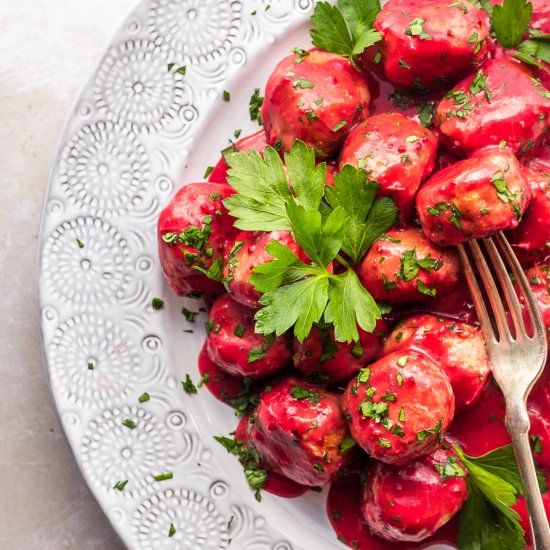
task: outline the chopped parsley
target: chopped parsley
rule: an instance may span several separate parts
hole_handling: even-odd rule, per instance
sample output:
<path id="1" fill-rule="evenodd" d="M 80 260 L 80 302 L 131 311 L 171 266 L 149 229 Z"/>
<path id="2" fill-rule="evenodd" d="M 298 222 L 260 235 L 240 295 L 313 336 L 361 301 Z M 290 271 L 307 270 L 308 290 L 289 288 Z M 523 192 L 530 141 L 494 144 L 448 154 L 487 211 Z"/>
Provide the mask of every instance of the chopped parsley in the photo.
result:
<path id="1" fill-rule="evenodd" d="M 197 389 L 195 385 L 188 374 L 187 374 L 185 379 L 186 380 L 181 382 L 182 384 L 183 389 L 188 395 L 195 394 L 197 393 Z"/>
<path id="2" fill-rule="evenodd" d="M 292 386 L 290 390 L 291 395 L 295 398 L 300 400 L 304 399 L 308 399 L 313 406 L 316 406 L 320 401 L 322 397 L 319 393 L 309 390 L 300 386 Z"/>
<path id="3" fill-rule="evenodd" d="M 137 423 L 131 419 L 124 419 L 122 422 L 123 425 L 128 428 L 133 430 L 134 429 L 137 427 Z"/>
<path id="4" fill-rule="evenodd" d="M 153 310 L 159 310 L 163 308 L 164 306 L 164 300 L 160 299 L 162 298 L 154 297 L 152 300 L 151 305 Z"/>
<path id="5" fill-rule="evenodd" d="M 422 40 L 432 39 L 432 36 L 424 30 L 425 19 L 421 18 L 414 18 L 411 22 L 407 29 L 406 28 L 405 33 L 409 36 L 414 36 L 418 37 Z"/>

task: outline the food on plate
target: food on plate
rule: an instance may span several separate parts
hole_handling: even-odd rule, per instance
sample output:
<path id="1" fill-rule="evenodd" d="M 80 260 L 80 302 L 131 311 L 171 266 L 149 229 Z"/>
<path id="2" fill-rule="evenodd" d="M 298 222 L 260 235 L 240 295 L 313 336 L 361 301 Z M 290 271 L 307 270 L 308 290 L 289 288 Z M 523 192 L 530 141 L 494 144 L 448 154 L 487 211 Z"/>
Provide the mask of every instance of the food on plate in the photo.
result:
<path id="1" fill-rule="evenodd" d="M 262 458 L 266 466 L 303 485 L 317 487 L 327 484 L 347 466 L 351 457 L 350 448 L 346 442 L 350 434 L 337 395 L 293 377 L 288 377 L 261 392 L 258 405 L 249 422 L 249 440 Z"/>
<path id="2" fill-rule="evenodd" d="M 418 93 L 446 89 L 485 60 L 489 51 L 489 30 L 486 25 L 483 11 L 467 1 L 451 2 L 444 0 L 389 0 L 378 14 L 374 23 L 374 28 L 383 34 L 381 45 L 383 69 L 386 76 L 390 82 Z"/>
<path id="3" fill-rule="evenodd" d="M 491 146 L 476 152 L 470 158 L 456 163 L 434 174 L 421 188 L 416 199 L 417 209 L 424 234 L 435 243 L 445 246 L 453 245 L 475 238 L 482 238 L 503 230 L 517 228 L 526 208 L 530 193 L 519 164 L 514 154 L 507 147 Z"/>
<path id="4" fill-rule="evenodd" d="M 431 454 L 417 459 L 400 468 L 372 460 L 366 467 L 361 506 L 363 517 L 372 532 L 386 540 L 397 542 L 419 542 L 432 535 L 445 524 L 460 510 L 467 498 L 468 492 L 466 480 L 467 470 L 448 444 L 444 444 Z"/>
<path id="5" fill-rule="evenodd" d="M 296 48 L 275 67 L 267 82 L 261 111 L 250 115 L 264 128 L 231 144 L 209 174 L 210 183 L 191 183 L 180 190 L 159 218 L 159 254 L 166 281 L 178 295 L 206 294 L 209 307 L 206 341 L 200 359 L 201 384 L 243 418 L 231 438 L 216 438 L 241 461 L 251 489 L 275 492 L 278 481 L 289 484 L 288 497 L 332 483 L 328 498 L 331 521 L 341 541 L 353 548 L 384 550 L 417 543 L 450 542 L 464 550 L 489 550 L 488 540 L 498 540 L 499 549 L 521 550 L 529 537 L 512 508 L 522 509 L 519 474 L 504 422 L 504 398 L 491 377 L 486 349 L 454 245 L 505 231 L 525 266 L 546 327 L 550 329 L 550 148 L 550 93 L 535 75 L 544 70 L 546 38 L 529 28 L 530 8 L 524 0 L 507 0 L 491 14 L 466 0 L 389 0 L 382 9 L 373 0 L 339 0 L 338 5 L 316 2 L 312 22 L 313 50 Z M 536 463 L 550 469 L 550 386 L 547 372 L 530 395 L 531 441 Z M 535 1 L 532 27 L 541 29 L 545 7 Z M 258 110 L 262 99 L 258 87 L 251 103 Z"/>
<path id="6" fill-rule="evenodd" d="M 237 232 L 233 225 L 233 221 L 223 204 L 223 200 L 234 192 L 228 185 L 216 183 L 190 183 L 181 188 L 159 216 L 157 227 L 158 246 L 160 262 L 165 280 L 176 294 L 182 296 L 194 294 L 212 294 L 221 290 L 221 284 L 214 279 L 208 277 L 206 273 L 211 269 L 220 269 L 228 242 L 232 241 Z"/>
<path id="7" fill-rule="evenodd" d="M 208 181 L 215 182 L 227 183 L 227 173 L 228 167 L 225 156 L 231 152 L 240 151 L 249 152 L 254 150 L 262 153 L 266 146 L 268 145 L 265 131 L 263 128 L 255 133 L 244 137 L 233 143 L 225 150 L 221 153 L 223 154 L 208 176 Z"/>
<path id="8" fill-rule="evenodd" d="M 455 398 L 448 378 L 438 366 L 425 355 L 411 350 L 389 354 L 361 370 L 355 379 L 349 383 L 343 397 L 343 407 L 349 422 L 352 437 L 370 456 L 388 464 L 403 465 L 416 458 L 430 454 L 437 448 L 454 415 L 455 407 Z"/>
<path id="9" fill-rule="evenodd" d="M 266 250 L 267 245 L 274 240 L 283 244 L 297 256 L 303 260 L 309 260 L 288 231 L 276 231 L 265 233 L 258 233 L 247 231 L 243 231 L 236 236 L 235 243 L 228 252 L 225 259 L 223 277 L 227 290 L 236 301 L 254 309 L 260 307 L 258 300 L 261 295 L 249 281 L 255 267 L 275 259 Z"/>
<path id="10" fill-rule="evenodd" d="M 359 266 L 359 276 L 361 281 L 376 299 L 393 303 L 399 303 L 432 300 L 438 295 L 450 291 L 457 282 L 460 269 L 458 258 L 454 250 L 444 249 L 431 242 L 418 227 L 399 227 L 386 232 L 377 239 Z"/>
<path id="11" fill-rule="evenodd" d="M 455 397 L 455 405 L 457 411 L 476 402 L 480 396 L 490 373 L 490 367 L 483 338 L 479 327 L 430 314 L 422 314 L 406 318 L 398 323 L 391 334 L 387 337 L 384 347 L 384 353 L 387 354 L 399 351 L 403 353 L 408 349 L 423 353 L 435 362 L 448 377 Z"/>
<path id="12" fill-rule="evenodd" d="M 550 189 L 550 174 L 540 172 L 527 168 L 522 168 L 524 178 L 529 188 L 531 197 L 526 211 L 519 226 L 508 233 L 508 238 L 519 260 L 524 264 L 545 261 L 550 255 L 550 243 L 548 239 L 550 232 Z"/>
<path id="13" fill-rule="evenodd" d="M 336 341 L 334 337 L 334 327 L 315 326 L 302 343 L 295 337 L 293 345 L 293 358 L 294 366 L 312 383 L 332 384 L 338 382 L 348 381 L 357 374 L 360 368 L 377 357 L 381 352 L 385 334 L 386 324 L 384 320 L 379 320 L 374 331 L 370 333 L 359 328 L 359 338 L 357 342 L 347 343 Z"/>
<path id="14" fill-rule="evenodd" d="M 546 329 L 547 339 L 550 347 L 550 263 L 537 265 L 530 268 L 525 271 L 525 275 L 530 284 L 533 293 L 541 314 L 543 323 Z M 520 300 L 524 299 L 522 294 L 520 294 Z"/>
<path id="15" fill-rule="evenodd" d="M 370 92 L 366 83 L 360 75 L 344 57 L 331 53 L 318 50 L 303 51 L 299 50 L 282 60 L 268 79 L 261 114 L 269 144 L 282 151 L 288 152 L 295 140 L 299 139 L 315 150 L 319 157 L 330 156 L 336 151 L 355 124 L 369 113 Z"/>
<path id="16" fill-rule="evenodd" d="M 216 299 L 210 310 L 207 323 L 206 351 L 209 357 L 219 368 L 232 375 L 259 378 L 265 377 L 280 370 L 291 360 L 290 343 L 287 335 L 276 337 L 267 337 L 255 332 L 254 311 L 233 300 L 229 295 L 223 295 Z"/>
<path id="17" fill-rule="evenodd" d="M 430 130 L 423 127 L 417 122 L 399 113 L 384 113 L 370 117 L 356 126 L 345 140 L 340 156 L 340 167 L 350 164 L 366 171 L 367 178 L 377 181 L 380 185 L 378 195 L 392 197 L 400 211 L 403 220 L 409 219 L 414 203 L 414 199 L 420 185 L 433 171 L 437 146 L 437 140 Z"/>
<path id="18" fill-rule="evenodd" d="M 548 119 L 550 115 L 550 92 L 519 63 L 507 58 L 489 60 L 475 73 L 465 79 L 444 95 L 435 112 L 435 124 L 446 141 L 451 147 L 465 155 L 469 155 L 485 146 L 504 144 L 512 150 L 518 157 L 527 158 L 534 156 L 541 145 L 548 130 Z"/>

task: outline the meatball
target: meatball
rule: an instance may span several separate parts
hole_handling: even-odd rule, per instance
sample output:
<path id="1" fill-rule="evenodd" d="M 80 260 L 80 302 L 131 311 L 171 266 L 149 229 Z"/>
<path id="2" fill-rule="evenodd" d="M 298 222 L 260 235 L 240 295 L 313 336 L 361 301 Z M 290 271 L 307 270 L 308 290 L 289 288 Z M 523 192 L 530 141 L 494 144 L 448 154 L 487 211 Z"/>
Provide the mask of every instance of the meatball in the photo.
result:
<path id="1" fill-rule="evenodd" d="M 466 480 L 467 470 L 448 445 L 444 445 L 432 454 L 418 459 L 404 466 L 397 467 L 373 461 L 367 467 L 361 506 L 363 517 L 372 533 L 386 540 L 394 542 L 419 542 L 432 535 L 452 518 L 461 508 L 468 496 L 468 492 Z"/>
<path id="2" fill-rule="evenodd" d="M 467 78 L 446 94 L 436 108 L 434 120 L 442 135 L 452 148 L 466 155 L 488 145 L 498 145 L 504 142 L 520 157 L 528 158 L 534 155 L 543 142 L 545 134 L 548 129 L 548 118 L 550 114 L 550 94 L 538 80 L 532 78 L 531 74 L 518 63 L 505 58 L 490 60 L 475 74 Z"/>
<path id="3" fill-rule="evenodd" d="M 215 293 L 222 289 L 220 283 L 207 277 L 196 268 L 207 269 L 216 261 L 222 261 L 228 243 L 232 243 L 238 230 L 233 228 L 233 220 L 221 201 L 235 192 L 228 185 L 216 183 L 191 183 L 181 188 L 168 205 L 160 214 L 157 225 L 159 256 L 165 280 L 175 293 L 182 296 L 198 293 Z"/>
<path id="4" fill-rule="evenodd" d="M 415 196 L 421 182 L 430 175 L 434 167 L 437 144 L 437 139 L 430 131 L 411 119 L 399 113 L 386 113 L 371 117 L 356 127 L 346 139 L 340 157 L 340 168 L 347 164 L 366 170 L 368 178 L 380 183 L 379 195 L 392 197 L 400 211 L 402 220 L 407 219 L 411 214 Z"/>
<path id="5" fill-rule="evenodd" d="M 351 381 L 343 395 L 343 406 L 349 422 L 351 434 L 358 444 L 374 458 L 386 463 L 401 465 L 434 451 L 453 418 L 455 406 L 454 396 L 448 378 L 434 362 L 423 354 L 408 349 L 406 353 L 396 352 L 387 355 L 360 371 L 356 379 Z"/>
<path id="6" fill-rule="evenodd" d="M 330 384 L 343 381 L 347 382 L 358 373 L 359 369 L 379 355 L 381 351 L 386 326 L 385 321 L 379 320 L 374 331 L 370 334 L 358 327 L 359 341 L 351 344 L 335 341 L 333 327 L 325 328 L 314 326 L 302 344 L 298 339 L 294 339 L 293 350 L 293 359 L 295 367 L 307 376 L 310 381 Z"/>
<path id="7" fill-rule="evenodd" d="M 537 265 L 525 271 L 525 274 L 529 282 L 542 317 L 542 320 L 546 329 L 546 333 L 549 347 L 550 347 L 550 264 L 543 265 Z M 523 300 L 523 296 L 520 294 L 520 300 Z"/>
<path id="8" fill-rule="evenodd" d="M 280 150 L 288 152 L 296 139 L 302 140 L 321 157 L 330 156 L 338 149 L 350 130 L 364 115 L 368 115 L 370 96 L 367 84 L 346 58 L 335 54 L 317 50 L 311 50 L 307 52 L 300 51 L 283 59 L 268 79 L 261 114 L 268 137 L 269 144 Z"/>
<path id="9" fill-rule="evenodd" d="M 219 368 L 232 375 L 243 376 L 258 378 L 264 377 L 280 370 L 291 361 L 290 343 L 286 334 L 278 337 L 265 336 L 255 332 L 254 311 L 236 302 L 229 295 L 223 295 L 215 301 L 209 313 L 207 324 L 206 350 L 209 357 Z"/>
<path id="10" fill-rule="evenodd" d="M 308 486 L 321 486 L 327 483 L 348 464 L 350 457 L 349 446 L 345 444 L 350 441 L 345 419 L 337 396 L 319 388 L 305 383 L 296 378 L 290 377 L 266 389 L 261 393 L 250 432 L 250 440 L 255 446 L 267 467 L 298 483 Z"/>
<path id="11" fill-rule="evenodd" d="M 536 171 L 539 171 L 545 173 L 550 173 L 550 139 L 547 137 L 541 149 L 539 150 L 534 158 L 530 159 L 526 166 Z"/>
<path id="12" fill-rule="evenodd" d="M 257 151 L 262 153 L 267 145 L 267 139 L 264 128 L 254 134 L 244 137 L 239 140 L 222 152 L 222 156 L 212 170 L 208 178 L 211 181 L 222 182 L 227 183 L 227 177 L 228 165 L 226 161 L 226 155 L 239 151 L 246 152 Z"/>
<path id="13" fill-rule="evenodd" d="M 508 234 L 508 238 L 521 262 L 526 264 L 535 261 L 543 261 L 550 256 L 550 175 L 524 168 L 523 174 L 531 192 L 531 199 L 519 226 Z"/>
<path id="14" fill-rule="evenodd" d="M 274 231 L 266 233 L 243 231 L 237 235 L 235 243 L 228 253 L 224 268 L 224 283 L 228 291 L 236 301 L 249 307 L 256 308 L 260 307 L 258 300 L 261 295 L 248 280 L 255 267 L 275 259 L 266 251 L 266 246 L 274 239 L 289 248 L 298 258 L 306 262 L 310 261 L 288 231 Z"/>
<path id="15" fill-rule="evenodd" d="M 526 208 L 529 191 L 516 158 L 509 149 L 492 146 L 479 151 L 470 158 L 459 162 L 434 174 L 420 189 L 416 201 L 418 214 L 425 234 L 432 241 L 441 245 L 454 245 L 472 238 L 482 238 L 503 230 L 516 228 Z"/>
<path id="16" fill-rule="evenodd" d="M 449 82 L 453 82 L 471 71 L 472 67 L 480 64 L 487 56 L 489 50 L 488 41 L 489 33 L 482 11 L 469 2 L 452 3 L 445 0 L 389 0 L 376 17 L 374 28 L 383 34 L 382 49 L 383 67 L 388 80 L 395 84 L 419 93 L 448 88 Z"/>
<path id="17" fill-rule="evenodd" d="M 411 349 L 424 353 L 438 365 L 448 377 L 455 396 L 455 405 L 457 411 L 474 403 L 479 399 L 491 370 L 483 338 L 479 328 L 464 323 L 452 321 L 433 315 L 426 314 L 410 317 L 399 323 L 388 338 L 384 346 L 384 354 Z"/>
<path id="18" fill-rule="evenodd" d="M 451 290 L 457 281 L 460 270 L 459 260 L 455 251 L 442 249 L 428 240 L 418 227 L 393 228 L 377 239 L 360 264 L 358 274 L 361 281 L 375 299 L 396 303 L 414 301 L 431 300 L 440 294 Z"/>
<path id="19" fill-rule="evenodd" d="M 469 324 L 476 324 L 478 320 L 471 294 L 465 278 L 461 275 L 456 285 L 450 291 L 440 295 L 433 301 L 422 304 L 422 310 L 427 311 L 433 314 L 451 318 Z"/>

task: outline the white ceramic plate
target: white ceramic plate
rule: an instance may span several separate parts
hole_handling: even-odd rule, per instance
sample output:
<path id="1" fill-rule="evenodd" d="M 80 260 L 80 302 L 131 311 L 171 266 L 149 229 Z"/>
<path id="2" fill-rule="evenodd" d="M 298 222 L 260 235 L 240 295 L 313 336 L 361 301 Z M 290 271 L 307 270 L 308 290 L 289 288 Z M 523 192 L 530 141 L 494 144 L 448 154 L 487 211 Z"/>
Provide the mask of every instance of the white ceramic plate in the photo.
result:
<path id="1" fill-rule="evenodd" d="M 180 313 L 182 304 L 196 311 L 197 302 L 175 298 L 162 280 L 156 253 L 156 218 L 181 184 L 202 180 L 206 166 L 214 164 L 237 128 L 243 136 L 256 130 L 248 115 L 248 100 L 255 87 L 262 88 L 274 65 L 295 46 L 310 47 L 307 24 L 314 0 L 143 0 L 123 25 L 75 105 L 59 143 L 44 204 L 40 237 L 39 291 L 44 352 L 55 402 L 74 455 L 90 488 L 127 547 L 135 549 L 276 550 L 341 548 L 325 515 L 326 492 L 310 493 L 291 501 L 264 494 L 261 504 L 255 501 L 237 461 L 213 440 L 213 435 L 226 435 L 237 425 L 231 409 L 215 400 L 205 388 L 191 398 L 183 392 L 180 382 L 187 374 L 198 381 L 197 358 L 204 336 L 202 313 L 191 326 Z M 165 310 L 153 311 L 150 305 L 154 296 L 165 298 Z M 173 479 L 156 482 L 153 476 L 172 471 Z M 143 391 L 151 395 L 147 403 L 137 401 Z M 231 102 L 222 101 L 223 89 L 231 92 Z M 138 425 L 132 430 L 122 424 L 128 418 Z M 116 482 L 129 481 L 122 491 L 114 489 Z M 172 537 L 167 536 L 172 523 L 177 531 Z M 185 76 L 174 70 L 186 64 Z"/>

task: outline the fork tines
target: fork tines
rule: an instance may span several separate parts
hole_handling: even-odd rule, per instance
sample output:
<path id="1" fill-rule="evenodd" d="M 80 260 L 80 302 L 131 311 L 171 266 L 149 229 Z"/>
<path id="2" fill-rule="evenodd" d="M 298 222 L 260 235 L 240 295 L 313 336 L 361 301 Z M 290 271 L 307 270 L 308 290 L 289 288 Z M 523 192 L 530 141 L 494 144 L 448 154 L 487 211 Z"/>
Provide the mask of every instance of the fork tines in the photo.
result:
<path id="1" fill-rule="evenodd" d="M 528 281 L 519 262 L 504 235 L 500 232 L 492 237 L 488 237 L 480 241 L 472 240 L 465 244 L 469 249 L 486 292 L 496 325 L 498 334 L 493 329 L 489 312 L 464 245 L 457 245 L 467 280 L 486 341 L 495 343 L 504 341 L 517 342 L 527 339 L 546 339 L 544 328 L 537 305 Z M 523 309 L 509 272 L 511 272 L 524 301 Z M 507 310 L 511 317 L 514 330 L 512 333 L 507 316 Z M 522 309 L 527 313 L 530 322 L 527 327 Z M 495 280 L 494 273 L 500 284 L 500 290 Z M 503 302 L 502 295 L 505 299 L 507 308 Z M 482 247 L 487 251 L 483 253 Z"/>

